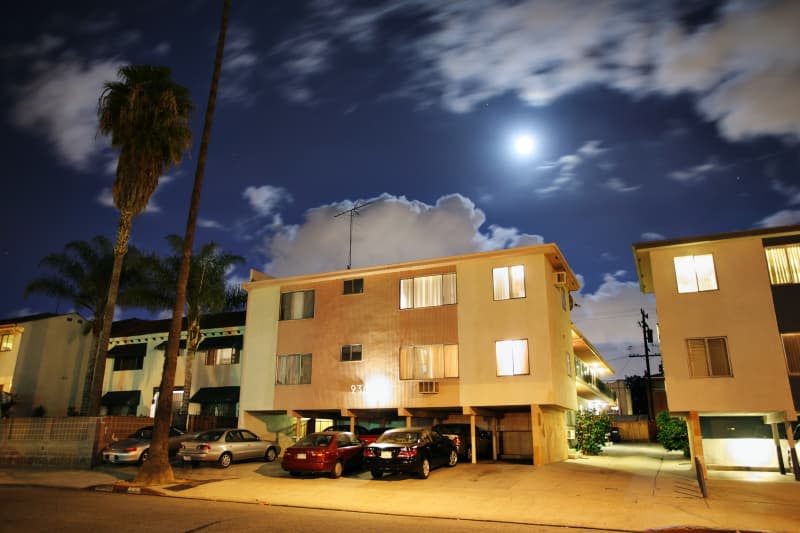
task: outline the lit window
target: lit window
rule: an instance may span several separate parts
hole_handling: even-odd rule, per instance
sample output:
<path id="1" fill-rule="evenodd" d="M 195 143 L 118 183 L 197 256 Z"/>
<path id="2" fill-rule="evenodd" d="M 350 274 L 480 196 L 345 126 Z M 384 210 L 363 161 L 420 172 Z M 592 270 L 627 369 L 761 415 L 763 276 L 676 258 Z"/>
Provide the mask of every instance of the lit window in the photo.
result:
<path id="1" fill-rule="evenodd" d="M 13 349 L 13 334 L 4 334 L 0 336 L 0 351 L 9 351 Z"/>
<path id="2" fill-rule="evenodd" d="M 458 345 L 433 344 L 435 345 L 426 345 L 404 346 L 400 347 L 400 379 L 431 379 L 458 378 Z"/>
<path id="3" fill-rule="evenodd" d="M 715 290 L 718 288 L 715 271 L 713 257 L 710 253 L 705 255 L 687 256 L 675 257 L 674 261 L 678 290 L 679 293 L 684 293 Z"/>
<path id="4" fill-rule="evenodd" d="M 502 376 L 525 375 L 529 374 L 528 349 L 528 343 L 525 338 L 520 340 L 512 340 L 496 341 L 497 376 Z"/>
<path id="5" fill-rule="evenodd" d="M 309 318 L 314 318 L 314 290 L 300 291 L 284 293 L 281 294 L 280 320 L 289 320 Z"/>
<path id="6" fill-rule="evenodd" d="M 457 300 L 456 285 L 456 273 L 447 273 L 406 279 L 401 279 L 400 292 L 400 309 L 420 308 L 455 304 Z"/>
<path id="7" fill-rule="evenodd" d="M 206 353 L 205 365 L 209 366 L 224 365 L 239 364 L 240 360 L 240 354 L 238 349 L 234 348 L 219 348 L 208 350 Z"/>
<path id="8" fill-rule="evenodd" d="M 363 278 L 358 278 L 356 279 L 344 280 L 343 285 L 343 294 L 360 294 L 364 292 L 364 282 Z"/>
<path id="9" fill-rule="evenodd" d="M 341 361 L 360 361 L 362 358 L 362 345 L 358 344 L 351 345 L 343 345 L 341 348 Z"/>
<path id="10" fill-rule="evenodd" d="M 728 355 L 726 341 L 725 337 L 713 337 L 711 338 L 693 338 L 687 339 L 687 344 L 691 377 L 699 377 L 732 376 Z"/>
<path id="11" fill-rule="evenodd" d="M 276 384 L 280 385 L 311 384 L 311 369 L 312 359 L 311 354 L 295 354 L 291 355 L 283 355 L 277 357 Z"/>
<path id="12" fill-rule="evenodd" d="M 790 245 L 769 247 L 765 248 L 766 257 L 768 265 L 771 285 L 787 284 L 796 284 L 800 283 L 800 244 L 792 244 Z"/>
<path id="13" fill-rule="evenodd" d="M 783 334 L 782 337 L 785 351 L 788 370 L 789 374 L 800 374 L 800 333 Z"/>
<path id="14" fill-rule="evenodd" d="M 503 300 L 519 298 L 523 298 L 526 296 L 525 289 L 525 277 L 523 264 L 514 266 L 493 268 L 493 278 L 494 300 Z"/>

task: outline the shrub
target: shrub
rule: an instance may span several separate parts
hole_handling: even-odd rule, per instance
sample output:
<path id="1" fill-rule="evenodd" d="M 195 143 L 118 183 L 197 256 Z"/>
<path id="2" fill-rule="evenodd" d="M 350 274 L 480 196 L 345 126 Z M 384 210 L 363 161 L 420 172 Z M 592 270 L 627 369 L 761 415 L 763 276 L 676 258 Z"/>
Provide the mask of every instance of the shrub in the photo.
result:
<path id="1" fill-rule="evenodd" d="M 611 418 L 606 414 L 596 414 L 590 411 L 579 411 L 576 416 L 575 428 L 576 432 L 577 449 L 581 452 L 588 455 L 597 455 L 602 451 L 602 447 L 605 442 L 607 433 L 611 430 L 612 424 Z"/>
<path id="2" fill-rule="evenodd" d="M 666 450 L 682 450 L 685 457 L 689 457 L 690 454 L 687 427 L 685 421 L 679 418 L 671 417 L 668 412 L 663 411 L 656 416 L 657 434 L 657 441 L 662 444 Z"/>

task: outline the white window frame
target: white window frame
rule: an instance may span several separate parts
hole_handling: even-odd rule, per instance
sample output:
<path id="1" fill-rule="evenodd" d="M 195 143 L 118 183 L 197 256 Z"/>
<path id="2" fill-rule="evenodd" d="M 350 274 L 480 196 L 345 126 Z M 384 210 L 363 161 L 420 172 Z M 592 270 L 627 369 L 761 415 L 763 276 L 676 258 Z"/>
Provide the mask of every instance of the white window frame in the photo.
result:
<path id="1" fill-rule="evenodd" d="M 702 378 L 733 377 L 733 372 L 728 347 L 727 338 L 722 336 L 710 337 L 686 338 L 687 353 L 690 377 L 695 378 Z M 716 362 L 712 360 L 713 349 L 710 347 L 712 342 L 716 343 L 720 342 L 719 346 L 723 349 L 724 360 L 726 371 L 720 372 L 718 367 L 716 370 L 714 367 L 719 365 L 719 361 Z"/>
<path id="2" fill-rule="evenodd" d="M 529 344 L 527 339 L 508 339 L 495 342 L 496 366 L 497 377 L 503 377 L 525 375 L 530 375 Z"/>
<path id="3" fill-rule="evenodd" d="M 771 285 L 800 284 L 800 244 L 796 243 L 765 247 L 765 252 Z"/>
<path id="4" fill-rule="evenodd" d="M 524 265 L 510 265 L 512 266 L 495 267 L 492 272 L 493 290 L 494 300 L 497 301 L 526 298 L 526 289 L 525 270 Z"/>
<path id="5" fill-rule="evenodd" d="M 698 255 L 675 256 L 673 260 L 676 278 L 676 282 L 678 293 L 692 293 L 718 290 L 718 286 L 713 256 L 713 254 L 700 254 Z"/>
<path id="6" fill-rule="evenodd" d="M 459 378 L 459 357 L 457 344 L 432 344 L 430 345 L 406 345 L 400 347 L 399 364 L 399 376 L 401 380 L 427 380 Z"/>
<path id="7" fill-rule="evenodd" d="M 14 334 L 10 333 L 0 334 L 0 351 L 9 351 L 13 350 L 13 346 Z"/>
<path id="8" fill-rule="evenodd" d="M 400 279 L 400 309 L 415 309 L 457 304 L 457 280 L 455 271 L 439 274 Z"/>
<path id="9" fill-rule="evenodd" d="M 340 353 L 340 362 L 358 362 L 362 361 L 363 353 L 363 346 L 360 344 L 347 344 L 341 346 Z M 354 351 L 358 353 L 358 358 L 353 358 Z M 345 353 L 347 353 L 347 358 L 345 358 Z M 358 350 L 354 350 L 355 347 Z"/>
<path id="10" fill-rule="evenodd" d="M 281 293 L 279 303 L 279 320 L 294 320 L 314 318 L 315 312 L 315 292 L 312 288 L 311 290 L 292 291 Z M 307 312 L 306 305 L 306 295 L 310 293 L 311 302 L 310 307 L 310 313 Z M 284 305 L 285 300 L 289 305 Z"/>
<path id="11" fill-rule="evenodd" d="M 311 352 L 301 354 L 278 355 L 276 359 L 276 385 L 300 385 L 311 384 L 312 374 L 312 364 L 313 360 Z"/>

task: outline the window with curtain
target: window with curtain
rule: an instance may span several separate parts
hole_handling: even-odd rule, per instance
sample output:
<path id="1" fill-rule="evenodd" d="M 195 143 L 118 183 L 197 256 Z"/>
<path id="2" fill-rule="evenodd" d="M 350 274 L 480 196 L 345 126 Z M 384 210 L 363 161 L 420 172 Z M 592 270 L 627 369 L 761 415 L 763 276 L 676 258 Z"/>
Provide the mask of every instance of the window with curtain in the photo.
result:
<path id="1" fill-rule="evenodd" d="M 432 345 L 417 345 L 401 346 L 400 351 L 400 379 L 409 380 L 418 380 L 452 378 L 458 378 L 458 345 L 434 344 Z"/>
<path id="2" fill-rule="evenodd" d="M 791 333 L 782 335 L 788 370 L 789 374 L 800 375 L 800 333 Z"/>
<path id="3" fill-rule="evenodd" d="M 505 340 L 496 342 L 496 350 L 497 376 L 503 376 L 526 375 L 530 373 L 528 355 L 528 343 L 527 339 L 521 339 L 517 340 Z"/>
<path id="4" fill-rule="evenodd" d="M 314 290 L 300 291 L 281 293 L 280 320 L 291 320 L 309 318 L 314 318 Z"/>
<path id="5" fill-rule="evenodd" d="M 765 248 L 765 252 L 769 271 L 770 280 L 772 285 L 793 284 L 800 284 L 800 244 L 791 244 L 782 246 L 773 246 Z"/>
<path id="6" fill-rule="evenodd" d="M 311 370 L 312 358 L 311 354 L 293 354 L 291 355 L 281 355 L 277 357 L 276 384 L 281 385 L 311 384 Z"/>
<path id="7" fill-rule="evenodd" d="M 9 351 L 13 349 L 13 334 L 4 334 L 0 336 L 0 351 Z"/>
<path id="8" fill-rule="evenodd" d="M 341 346 L 341 361 L 360 361 L 362 358 L 362 344 L 352 344 L 350 345 L 345 345 Z"/>
<path id="9" fill-rule="evenodd" d="M 524 266 L 521 265 L 493 268 L 493 282 L 494 300 L 503 300 L 521 298 L 526 297 Z"/>
<path id="10" fill-rule="evenodd" d="M 693 338 L 687 339 L 687 348 L 689 360 L 690 371 L 691 377 L 705 377 L 732 376 L 725 337 L 713 337 L 709 338 Z"/>
<path id="11" fill-rule="evenodd" d="M 714 290 L 718 289 L 713 258 L 712 254 L 703 254 L 705 255 L 686 256 L 674 257 L 674 263 L 678 292 L 685 293 Z"/>
<path id="12" fill-rule="evenodd" d="M 400 280 L 400 309 L 406 309 L 420 308 L 447 305 L 457 303 L 456 273 L 447 273 L 427 276 L 423 276 Z"/>
<path id="13" fill-rule="evenodd" d="M 206 357 L 205 362 L 206 366 L 239 364 L 240 356 L 239 350 L 235 348 L 219 348 L 215 349 L 211 349 L 206 352 Z"/>

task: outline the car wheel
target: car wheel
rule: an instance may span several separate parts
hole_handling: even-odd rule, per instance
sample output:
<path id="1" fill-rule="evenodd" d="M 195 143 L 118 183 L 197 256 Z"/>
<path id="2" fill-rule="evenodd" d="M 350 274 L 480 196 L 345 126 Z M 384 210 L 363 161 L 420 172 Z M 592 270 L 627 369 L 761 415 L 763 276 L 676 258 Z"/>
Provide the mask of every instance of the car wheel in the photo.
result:
<path id="1" fill-rule="evenodd" d="M 275 449 L 271 447 L 266 450 L 265 455 L 265 461 L 269 462 L 273 462 L 276 458 L 277 457 L 277 453 Z"/>
<path id="2" fill-rule="evenodd" d="M 331 477 L 335 479 L 340 478 L 343 472 L 343 466 L 341 461 L 338 461 L 334 464 L 333 468 L 330 473 Z"/>
<path id="3" fill-rule="evenodd" d="M 381 479 L 383 474 L 383 472 L 374 470 L 370 472 L 373 479 Z"/>
<path id="4" fill-rule="evenodd" d="M 140 464 L 146 462 L 149 457 L 149 449 L 147 449 L 143 451 L 139 458 L 139 462 Z"/>
<path id="5" fill-rule="evenodd" d="M 225 468 L 229 467 L 232 461 L 232 457 L 230 453 L 226 452 L 220 456 L 220 457 L 218 461 L 220 466 L 223 468 Z"/>
<path id="6" fill-rule="evenodd" d="M 455 450 L 451 450 L 449 457 L 448 466 L 452 467 L 456 465 L 458 461 L 458 455 L 456 451 Z"/>
<path id="7" fill-rule="evenodd" d="M 428 478 L 430 471 L 430 462 L 428 458 L 423 458 L 420 467 L 419 474 L 421 478 L 426 479 Z"/>

